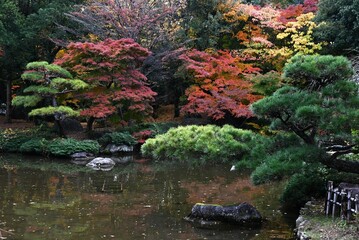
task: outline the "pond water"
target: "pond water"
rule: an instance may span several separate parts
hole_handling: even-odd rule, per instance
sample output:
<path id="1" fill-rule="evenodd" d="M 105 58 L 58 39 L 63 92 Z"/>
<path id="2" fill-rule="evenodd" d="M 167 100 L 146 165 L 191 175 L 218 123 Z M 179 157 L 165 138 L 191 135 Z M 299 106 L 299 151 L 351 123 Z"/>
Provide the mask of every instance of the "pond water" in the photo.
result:
<path id="1" fill-rule="evenodd" d="M 283 183 L 275 183 L 258 186 L 252 186 L 247 173 L 229 172 L 230 166 L 210 166 L 192 167 L 173 163 L 169 164 L 145 162 L 141 158 L 125 166 L 117 166 L 109 172 L 95 172 L 84 167 L 58 161 L 18 155 L 1 155 L 0 160 L 0 239 L 62 239 L 203 239 L 293 239 L 293 229 L 296 215 L 280 211 L 278 197 L 283 188 Z M 182 219 L 191 212 L 192 205 L 198 202 L 224 204 L 247 202 L 255 206 L 266 219 L 260 229 L 250 229 L 232 227 L 224 229 L 199 229 Z"/>

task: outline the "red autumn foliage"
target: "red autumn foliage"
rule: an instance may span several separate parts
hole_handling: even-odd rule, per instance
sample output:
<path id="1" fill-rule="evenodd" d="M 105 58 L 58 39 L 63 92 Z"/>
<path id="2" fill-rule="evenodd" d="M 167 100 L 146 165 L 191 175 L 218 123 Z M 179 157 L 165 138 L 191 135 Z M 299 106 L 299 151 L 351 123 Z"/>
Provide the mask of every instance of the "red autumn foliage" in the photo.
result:
<path id="1" fill-rule="evenodd" d="M 139 144 L 141 144 L 145 143 L 145 141 L 153 135 L 153 132 L 150 130 L 144 130 L 142 131 L 133 133 L 132 136 L 136 139 Z"/>
<path id="2" fill-rule="evenodd" d="M 203 114 L 216 120 L 224 118 L 227 113 L 235 117 L 249 117 L 253 115 L 249 108 L 250 104 L 260 99 L 262 97 L 251 93 L 252 83 L 245 78 L 247 74 L 257 73 L 260 69 L 253 67 L 252 65 L 243 63 L 241 58 L 236 56 L 232 56 L 230 52 L 226 51 L 221 51 L 211 54 L 193 49 L 179 57 L 184 63 L 185 68 L 192 84 L 186 91 L 187 100 L 187 104 L 182 107 L 181 112 L 191 114 Z"/>
<path id="3" fill-rule="evenodd" d="M 64 53 L 59 54 L 56 63 L 66 68 L 77 76 L 93 86 L 89 91 L 84 94 L 86 102 L 85 107 L 81 114 L 85 116 L 96 118 L 103 118 L 118 112 L 121 114 L 130 111 L 140 113 L 144 115 L 148 114 L 152 112 L 152 108 L 150 104 L 154 99 L 155 94 L 147 85 L 147 78 L 138 70 L 150 53 L 147 49 L 142 47 L 131 39 L 122 39 L 118 40 L 106 39 L 106 40 L 94 43 L 88 42 L 83 43 L 79 42 L 69 44 Z"/>
<path id="4" fill-rule="evenodd" d="M 282 10 L 279 18 L 277 19 L 284 24 L 287 24 L 285 23 L 296 21 L 296 17 L 301 16 L 299 15 L 311 12 L 316 12 L 318 8 L 317 9 L 318 0 L 305 0 L 303 4 L 291 5 L 290 5 L 285 9 Z"/>

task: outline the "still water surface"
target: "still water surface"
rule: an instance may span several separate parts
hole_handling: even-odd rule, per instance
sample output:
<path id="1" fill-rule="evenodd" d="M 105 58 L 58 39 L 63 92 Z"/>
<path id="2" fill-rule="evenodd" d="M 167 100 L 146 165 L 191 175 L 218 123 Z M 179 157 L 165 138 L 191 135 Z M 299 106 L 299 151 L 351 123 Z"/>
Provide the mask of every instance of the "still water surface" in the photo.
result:
<path id="1" fill-rule="evenodd" d="M 283 182 L 256 186 L 251 185 L 248 173 L 229 172 L 229 166 L 209 166 L 193 167 L 177 164 L 144 163 L 140 160 L 124 166 L 117 166 L 109 172 L 97 172 L 68 163 L 18 155 L 1 155 L 0 160 L 0 239 L 57 239 L 61 240 L 70 239 L 125 239 L 192 239 L 228 240 L 235 239 L 293 239 L 294 215 L 280 211 L 278 197 L 283 187 Z M 196 202 L 223 204 L 230 204 L 248 202 L 255 206 L 267 220 L 260 229 L 227 228 L 223 229 L 197 229 L 182 219 L 191 212 L 191 208 Z"/>

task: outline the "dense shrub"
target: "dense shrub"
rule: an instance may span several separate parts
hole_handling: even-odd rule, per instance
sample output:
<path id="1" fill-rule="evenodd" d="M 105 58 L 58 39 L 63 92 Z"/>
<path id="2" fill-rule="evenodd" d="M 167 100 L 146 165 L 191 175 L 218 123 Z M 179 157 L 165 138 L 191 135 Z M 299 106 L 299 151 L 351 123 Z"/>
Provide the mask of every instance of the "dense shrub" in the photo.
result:
<path id="1" fill-rule="evenodd" d="M 100 144 L 105 146 L 109 144 L 113 144 L 120 145 L 124 144 L 127 145 L 134 145 L 138 142 L 136 140 L 129 132 L 125 131 L 123 132 L 117 132 L 107 133 L 102 136 L 99 140 Z"/>
<path id="2" fill-rule="evenodd" d="M 126 131 L 132 134 L 143 131 L 148 130 L 152 131 L 153 136 L 154 135 L 166 133 L 170 128 L 173 128 L 178 127 L 178 123 L 172 122 L 165 122 L 161 123 L 144 123 L 136 125 L 125 127 L 119 130 L 124 131 Z"/>
<path id="3" fill-rule="evenodd" d="M 154 137 L 159 134 L 162 134 L 166 132 L 171 128 L 178 126 L 178 123 L 170 122 L 166 122 L 164 123 L 144 123 L 126 127 L 120 128 L 116 132 L 106 133 L 99 138 L 99 141 L 101 145 L 105 146 L 109 144 L 115 144 L 119 145 L 123 144 L 128 145 L 135 145 L 138 143 L 143 144 L 147 138 Z"/>
<path id="4" fill-rule="evenodd" d="M 300 140 L 295 134 L 283 133 L 277 133 L 269 136 L 264 136 L 259 134 L 255 134 L 253 139 L 253 143 L 250 147 L 250 151 L 239 161 L 235 164 L 237 169 L 247 168 L 253 170 L 257 167 L 264 163 L 268 158 L 279 153 L 277 152 L 297 145 Z"/>
<path id="5" fill-rule="evenodd" d="M 303 170 L 303 168 L 322 157 L 322 154 L 316 147 L 304 145 L 303 146 L 289 147 L 285 149 L 280 150 L 276 152 L 271 155 L 263 156 L 264 159 L 262 164 L 258 166 L 252 174 L 251 177 L 254 184 L 259 184 L 271 181 L 272 180 L 279 180 L 286 176 L 290 176 Z"/>
<path id="6" fill-rule="evenodd" d="M 218 163 L 238 159 L 242 157 L 244 153 L 249 151 L 248 144 L 252 141 L 253 133 L 249 131 L 237 129 L 228 125 L 221 127 L 211 125 L 203 126 L 194 126 L 181 127 L 170 129 L 167 133 L 158 135 L 154 138 L 148 139 L 141 149 L 142 153 L 146 156 L 150 156 L 156 159 L 173 159 L 183 161 L 188 161 L 199 164 L 206 162 Z"/>
<path id="7" fill-rule="evenodd" d="M 98 142 L 96 141 L 90 140 L 86 140 L 80 141 L 73 139 L 70 138 L 66 139 L 55 139 L 50 142 L 47 149 L 48 153 L 55 156 L 68 156 L 76 152 L 87 152 L 96 154 L 99 152 L 100 146 Z"/>
<path id="8" fill-rule="evenodd" d="M 30 140 L 31 138 L 32 137 L 21 135 L 19 136 L 13 136 L 10 138 L 5 139 L 5 141 L 3 141 L 3 143 L 1 147 L 1 150 L 4 152 L 17 152 L 19 151 L 19 147 L 24 143 Z"/>
<path id="9" fill-rule="evenodd" d="M 265 162 L 255 169 L 251 176 L 251 178 L 254 184 L 260 184 L 274 180 L 281 180 L 284 176 L 288 176 L 293 174 L 299 171 L 301 171 L 302 163 L 301 161 L 295 161 L 291 160 L 286 152 L 278 152 L 278 153 L 265 161 Z"/>
<path id="10" fill-rule="evenodd" d="M 21 151 L 19 152 L 28 153 L 35 153 L 44 154 L 48 151 L 47 147 L 49 143 L 49 141 L 43 138 L 34 138 L 36 139 L 32 139 L 22 144 L 19 149 Z"/>
<path id="11" fill-rule="evenodd" d="M 313 197 L 325 197 L 325 181 L 323 177 L 317 172 L 309 171 L 305 173 L 299 173 L 292 176 L 289 181 L 281 197 L 281 201 L 285 207 L 298 209 L 304 205 L 308 201 Z"/>
<path id="12" fill-rule="evenodd" d="M 52 133 L 41 126 L 40 127 L 29 130 L 17 130 L 7 129 L 5 130 L 0 132 L 0 152 L 19 152 L 20 150 L 20 146 L 25 143 L 33 139 L 37 139 L 41 138 L 48 139 L 52 137 L 54 133 Z"/>

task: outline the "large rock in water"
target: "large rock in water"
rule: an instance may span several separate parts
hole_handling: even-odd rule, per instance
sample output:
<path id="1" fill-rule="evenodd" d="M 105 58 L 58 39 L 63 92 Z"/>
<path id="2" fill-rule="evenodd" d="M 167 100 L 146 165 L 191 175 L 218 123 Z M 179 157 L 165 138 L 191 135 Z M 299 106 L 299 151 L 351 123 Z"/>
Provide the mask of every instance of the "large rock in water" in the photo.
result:
<path id="1" fill-rule="evenodd" d="M 109 171 L 110 170 L 114 167 L 116 163 L 110 158 L 105 158 L 99 157 L 92 160 L 92 161 L 86 164 L 86 166 L 91 168 L 95 170 Z"/>
<path id="2" fill-rule="evenodd" d="M 133 152 L 134 149 L 133 146 L 123 145 L 108 144 L 105 149 L 104 152 L 105 153 L 109 153 L 113 154 L 123 152 Z"/>
<path id="3" fill-rule="evenodd" d="M 95 158 L 93 154 L 92 153 L 84 152 L 78 152 L 71 155 L 70 156 L 72 160 L 70 161 L 73 163 L 79 165 L 85 165 L 89 162 Z"/>
<path id="4" fill-rule="evenodd" d="M 202 221 L 203 224 L 203 220 L 208 224 L 215 222 L 222 222 L 234 224 L 242 226 L 247 226 L 259 225 L 262 221 L 262 217 L 256 208 L 251 205 L 247 203 L 242 203 L 238 205 L 230 206 L 225 206 L 210 204 L 204 204 L 198 203 L 193 206 L 191 213 L 184 219 L 193 222 L 197 220 Z"/>

